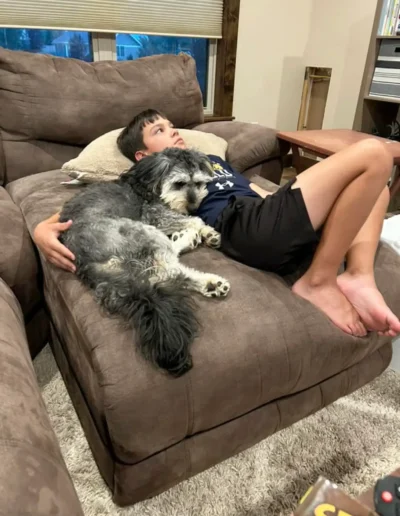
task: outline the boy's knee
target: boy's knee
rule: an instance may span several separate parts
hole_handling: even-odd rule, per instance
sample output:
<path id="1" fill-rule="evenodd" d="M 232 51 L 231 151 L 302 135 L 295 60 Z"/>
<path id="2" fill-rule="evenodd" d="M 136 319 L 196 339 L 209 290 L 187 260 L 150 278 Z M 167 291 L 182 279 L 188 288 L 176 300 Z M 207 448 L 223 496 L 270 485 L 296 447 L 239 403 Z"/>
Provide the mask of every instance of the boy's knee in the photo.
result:
<path id="1" fill-rule="evenodd" d="M 362 141 L 357 144 L 360 152 L 368 164 L 378 164 L 382 167 L 387 168 L 390 173 L 393 167 L 393 156 L 389 148 L 391 144 L 372 138 Z"/>

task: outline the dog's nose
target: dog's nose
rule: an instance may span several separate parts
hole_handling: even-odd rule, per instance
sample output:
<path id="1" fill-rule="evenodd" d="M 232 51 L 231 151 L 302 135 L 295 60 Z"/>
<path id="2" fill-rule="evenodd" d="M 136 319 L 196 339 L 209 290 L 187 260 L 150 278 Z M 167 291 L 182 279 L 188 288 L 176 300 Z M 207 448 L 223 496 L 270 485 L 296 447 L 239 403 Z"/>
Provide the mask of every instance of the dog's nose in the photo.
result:
<path id="1" fill-rule="evenodd" d="M 187 206 L 188 213 L 195 213 L 199 206 L 199 203 L 197 202 L 191 202 L 193 203 L 188 203 Z"/>
<path id="2" fill-rule="evenodd" d="M 193 191 L 189 191 L 187 195 L 187 201 L 189 206 L 195 205 L 196 201 L 197 201 L 197 197 L 195 192 Z"/>

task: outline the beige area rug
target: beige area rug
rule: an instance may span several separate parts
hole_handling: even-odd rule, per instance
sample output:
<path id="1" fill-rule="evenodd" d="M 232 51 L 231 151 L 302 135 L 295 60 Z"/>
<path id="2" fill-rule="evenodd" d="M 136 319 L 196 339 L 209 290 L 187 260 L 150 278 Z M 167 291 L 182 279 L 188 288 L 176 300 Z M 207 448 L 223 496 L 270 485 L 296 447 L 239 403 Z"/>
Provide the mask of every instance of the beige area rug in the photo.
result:
<path id="1" fill-rule="evenodd" d="M 34 362 L 44 399 L 64 456 L 86 516 L 114 515 L 125 516 L 287 516 L 307 489 L 321 473 L 341 485 L 351 494 L 359 494 L 377 478 L 400 466 L 400 374 L 389 370 L 371 384 L 305 420 L 267 439 L 250 449 L 200 474 L 159 496 L 122 510 L 113 504 L 110 493 L 99 474 L 81 427 L 50 350 L 47 346 Z"/>

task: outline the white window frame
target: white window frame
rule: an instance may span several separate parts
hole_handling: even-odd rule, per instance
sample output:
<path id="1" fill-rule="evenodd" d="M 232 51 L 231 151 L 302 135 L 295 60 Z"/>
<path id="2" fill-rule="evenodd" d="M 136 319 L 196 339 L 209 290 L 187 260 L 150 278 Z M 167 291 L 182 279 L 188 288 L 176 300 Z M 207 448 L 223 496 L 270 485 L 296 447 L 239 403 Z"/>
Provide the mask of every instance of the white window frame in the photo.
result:
<path id="1" fill-rule="evenodd" d="M 215 82 L 216 74 L 217 52 L 217 39 L 209 40 L 209 57 L 208 61 L 207 90 L 207 104 L 204 108 L 204 115 L 213 115 L 214 113 Z"/>
<path id="2" fill-rule="evenodd" d="M 116 38 L 115 34 L 111 33 L 95 33 L 91 33 L 92 39 L 93 59 L 94 61 L 111 60 L 117 60 Z"/>
<path id="3" fill-rule="evenodd" d="M 114 33 L 95 33 L 91 33 L 92 39 L 93 61 L 110 60 L 117 60 L 116 37 Z M 217 54 L 217 39 L 209 39 L 209 52 L 207 82 L 207 104 L 204 108 L 204 115 L 213 115 L 214 111 L 215 82 Z"/>

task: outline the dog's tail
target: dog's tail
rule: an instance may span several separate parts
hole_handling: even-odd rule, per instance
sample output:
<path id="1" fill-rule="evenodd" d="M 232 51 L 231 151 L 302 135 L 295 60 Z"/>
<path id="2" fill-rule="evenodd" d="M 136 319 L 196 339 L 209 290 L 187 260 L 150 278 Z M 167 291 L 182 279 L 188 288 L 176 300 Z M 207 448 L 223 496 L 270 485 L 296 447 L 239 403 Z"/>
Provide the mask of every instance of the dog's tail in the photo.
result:
<path id="1" fill-rule="evenodd" d="M 192 368 L 192 360 L 189 348 L 198 332 L 199 324 L 196 318 L 194 302 L 185 288 L 185 279 L 181 277 L 175 277 L 156 284 L 152 285 L 145 279 L 141 281 L 137 278 L 133 278 L 121 271 L 121 273 L 105 274 L 104 281 L 100 281 L 95 288 L 95 295 L 99 303 L 112 315 L 119 315 L 126 321 L 132 324 L 137 333 L 139 350 L 145 358 L 167 371 L 171 376 L 179 377 Z M 98 270 L 95 279 L 99 280 Z"/>

